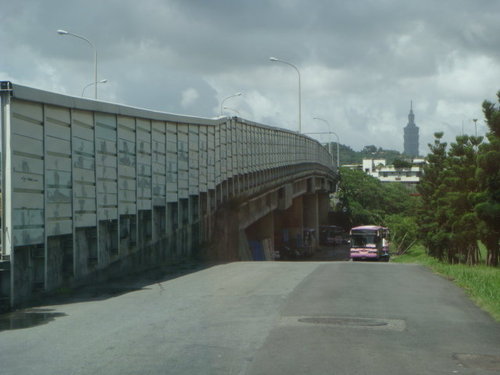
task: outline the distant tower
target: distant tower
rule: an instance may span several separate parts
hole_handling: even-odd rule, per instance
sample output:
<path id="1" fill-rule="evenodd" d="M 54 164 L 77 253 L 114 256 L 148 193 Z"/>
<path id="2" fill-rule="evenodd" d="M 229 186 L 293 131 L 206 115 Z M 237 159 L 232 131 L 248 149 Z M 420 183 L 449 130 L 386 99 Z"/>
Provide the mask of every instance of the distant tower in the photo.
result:
<path id="1" fill-rule="evenodd" d="M 418 153 L 419 147 L 419 129 L 414 122 L 414 116 L 412 108 L 412 101 L 411 103 L 410 111 L 408 117 L 409 121 L 407 125 L 404 129 L 404 154 L 408 156 L 414 157 L 418 157 L 419 151 Z"/>

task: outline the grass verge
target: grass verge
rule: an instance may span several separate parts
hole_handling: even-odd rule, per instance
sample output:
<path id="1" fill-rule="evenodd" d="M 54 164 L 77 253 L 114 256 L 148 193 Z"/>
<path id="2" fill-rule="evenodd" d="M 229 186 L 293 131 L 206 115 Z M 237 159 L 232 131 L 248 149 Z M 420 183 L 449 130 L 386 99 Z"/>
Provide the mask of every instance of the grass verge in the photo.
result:
<path id="1" fill-rule="evenodd" d="M 406 254 L 399 256 L 394 256 L 392 261 L 399 263 L 418 263 L 430 268 L 435 272 L 451 280 L 464 289 L 474 302 L 480 307 L 491 314 L 495 320 L 500 321 L 500 268 L 488 267 L 484 265 L 470 266 L 459 264 L 447 264 L 439 261 L 427 255 L 424 247 L 420 245 L 416 245 L 409 250 Z"/>

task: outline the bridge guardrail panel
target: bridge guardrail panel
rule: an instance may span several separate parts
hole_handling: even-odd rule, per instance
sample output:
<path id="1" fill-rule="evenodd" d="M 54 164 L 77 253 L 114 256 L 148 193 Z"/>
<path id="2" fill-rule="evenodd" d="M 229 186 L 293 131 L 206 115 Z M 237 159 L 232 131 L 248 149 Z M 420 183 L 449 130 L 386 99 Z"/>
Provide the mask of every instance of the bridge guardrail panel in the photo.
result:
<path id="1" fill-rule="evenodd" d="M 166 127 L 165 122 L 157 121 L 152 121 L 152 172 L 153 176 L 152 180 L 153 186 L 152 185 L 153 197 L 153 206 L 166 206 Z"/>
<path id="2" fill-rule="evenodd" d="M 45 229 L 44 182 L 44 109 L 42 104 L 28 102 L 16 100 L 11 100 L 11 136 L 12 160 L 12 208 L 14 212 L 12 237 L 14 246 L 22 246 L 40 243 L 44 242 Z"/>
<path id="3" fill-rule="evenodd" d="M 46 200 L 45 207 L 46 236 L 60 235 L 65 234 L 71 234 L 73 230 L 72 213 L 72 199 L 73 193 L 71 156 L 72 158 L 71 143 L 71 114 L 69 109 L 55 107 L 44 105 L 45 115 L 44 123 L 45 139 L 45 154 L 44 158 Z"/>
<path id="4" fill-rule="evenodd" d="M 189 195 L 194 196 L 199 194 L 199 159 L 200 149 L 199 130 L 199 126 L 195 125 L 189 125 L 189 149 L 188 153 L 189 157 Z"/>
<path id="5" fill-rule="evenodd" d="M 117 120 L 118 126 L 118 197 L 119 215 L 136 215 L 137 209 L 137 195 L 136 162 L 136 136 L 135 119 L 130 117 L 118 116 Z"/>
<path id="6" fill-rule="evenodd" d="M 96 200 L 97 196 L 96 188 L 95 153 L 94 116 L 92 112 L 77 110 L 72 110 L 72 154 L 73 166 L 72 170 L 73 178 L 73 206 L 75 227 L 88 227 L 97 225 L 97 204 Z"/>
<path id="7" fill-rule="evenodd" d="M 207 155 L 207 161 L 208 165 L 207 174 L 207 185 L 208 189 L 215 189 L 216 183 L 216 153 L 215 138 L 216 130 L 215 126 L 208 126 L 207 129 L 207 148 L 208 146 Z"/>
<path id="8" fill-rule="evenodd" d="M 199 130 L 199 192 L 207 192 L 208 188 L 208 130 L 206 126 L 201 126 Z"/>
<path id="9" fill-rule="evenodd" d="M 136 148 L 137 146 L 137 184 L 138 210 L 152 210 L 152 157 L 151 122 L 147 120 L 137 119 L 136 121 L 137 129 L 136 133 L 137 139 Z"/>
<path id="10" fill-rule="evenodd" d="M 182 124 L 178 124 L 177 126 L 178 162 L 177 166 L 178 170 L 178 186 L 177 184 L 178 198 L 181 199 L 187 199 L 189 195 L 189 154 L 188 156 L 189 148 L 189 132 L 188 125 Z"/>
<path id="11" fill-rule="evenodd" d="M 166 178 L 167 182 L 166 188 L 167 190 L 167 202 L 177 202 L 178 198 L 178 156 L 177 125 L 171 122 L 167 122 L 166 127 L 166 152 L 167 174 Z"/>

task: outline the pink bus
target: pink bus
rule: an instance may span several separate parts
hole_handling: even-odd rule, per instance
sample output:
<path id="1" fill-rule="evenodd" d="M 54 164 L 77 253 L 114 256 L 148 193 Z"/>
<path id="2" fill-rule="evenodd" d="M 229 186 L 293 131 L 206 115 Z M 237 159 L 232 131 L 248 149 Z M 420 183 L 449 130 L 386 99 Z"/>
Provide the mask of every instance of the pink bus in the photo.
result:
<path id="1" fill-rule="evenodd" d="M 350 232 L 350 257 L 352 260 L 367 259 L 381 260 L 388 261 L 390 256 L 389 251 L 389 229 L 385 227 L 372 225 L 361 226 L 353 227 Z"/>

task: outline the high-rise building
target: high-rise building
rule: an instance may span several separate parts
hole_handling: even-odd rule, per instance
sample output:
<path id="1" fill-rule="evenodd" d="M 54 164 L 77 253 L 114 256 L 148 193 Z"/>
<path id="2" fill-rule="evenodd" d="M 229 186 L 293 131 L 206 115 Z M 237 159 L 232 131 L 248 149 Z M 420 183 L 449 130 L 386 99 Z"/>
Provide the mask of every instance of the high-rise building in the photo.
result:
<path id="1" fill-rule="evenodd" d="M 412 108 L 412 102 L 411 104 L 410 111 L 408 116 L 408 120 L 409 120 L 407 125 L 404 129 L 404 154 L 408 156 L 414 157 L 418 157 L 419 153 L 419 129 L 416 125 L 414 121 L 415 117 Z"/>

